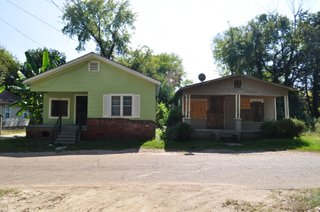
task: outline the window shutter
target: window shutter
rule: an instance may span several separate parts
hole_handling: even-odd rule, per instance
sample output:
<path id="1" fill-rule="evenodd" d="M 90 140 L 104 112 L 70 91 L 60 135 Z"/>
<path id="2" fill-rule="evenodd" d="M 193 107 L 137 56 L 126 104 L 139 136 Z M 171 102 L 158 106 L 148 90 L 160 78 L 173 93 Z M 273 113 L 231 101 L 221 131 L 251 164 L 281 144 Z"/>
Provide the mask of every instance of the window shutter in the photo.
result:
<path id="1" fill-rule="evenodd" d="M 133 113 L 133 117 L 136 118 L 140 118 L 140 95 L 133 95 L 133 108 L 132 106 Z"/>
<path id="2" fill-rule="evenodd" d="M 104 96 L 103 94 L 103 117 L 111 117 L 111 95 L 109 95 L 105 94 Z"/>

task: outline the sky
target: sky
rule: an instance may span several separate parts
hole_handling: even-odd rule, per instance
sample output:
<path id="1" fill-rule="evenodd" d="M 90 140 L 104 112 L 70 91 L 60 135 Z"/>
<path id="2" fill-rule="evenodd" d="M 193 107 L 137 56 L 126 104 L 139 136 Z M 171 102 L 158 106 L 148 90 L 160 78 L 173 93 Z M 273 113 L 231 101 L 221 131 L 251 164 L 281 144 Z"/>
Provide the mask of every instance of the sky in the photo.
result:
<path id="1" fill-rule="evenodd" d="M 289 2 L 294 0 L 129 0 L 132 9 L 137 15 L 137 19 L 134 25 L 136 28 L 132 35 L 130 47 L 137 48 L 145 45 L 151 48 L 156 54 L 161 53 L 173 53 L 178 55 L 183 59 L 183 64 L 187 79 L 191 79 L 194 83 L 199 82 L 198 77 L 199 73 L 204 73 L 208 79 L 213 79 L 219 77 L 219 72 L 212 55 L 212 40 L 218 33 L 222 33 L 231 26 L 240 26 L 245 24 L 259 14 L 277 11 L 278 13 L 292 17 L 292 13 L 290 11 Z M 55 49 L 66 54 L 68 62 L 69 61 L 90 52 L 95 51 L 95 44 L 92 42 L 87 45 L 85 51 L 78 52 L 75 49 L 78 43 L 75 37 L 72 39 L 62 33 L 61 30 L 64 24 L 61 18 L 62 14 L 61 10 L 64 4 L 65 0 L 0 0 L 0 45 L 5 48 L 10 52 L 21 62 L 25 62 L 25 57 L 24 52 L 29 49 L 43 48 L 44 47 Z M 304 0 L 304 8 L 312 12 L 320 11 L 320 0 Z M 302 0 L 295 0 L 297 2 Z"/>

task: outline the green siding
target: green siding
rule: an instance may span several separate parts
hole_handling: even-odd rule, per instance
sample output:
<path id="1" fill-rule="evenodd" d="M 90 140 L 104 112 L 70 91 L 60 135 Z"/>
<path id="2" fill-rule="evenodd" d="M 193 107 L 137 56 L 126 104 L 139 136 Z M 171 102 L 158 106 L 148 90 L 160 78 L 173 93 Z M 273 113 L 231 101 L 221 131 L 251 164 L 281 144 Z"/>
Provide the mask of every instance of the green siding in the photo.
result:
<path id="1" fill-rule="evenodd" d="M 100 61 L 100 72 L 88 72 L 88 60 L 72 67 L 66 69 L 51 76 L 36 82 L 31 85 L 31 90 L 34 91 L 45 92 L 44 99 L 44 105 L 43 124 L 52 124 L 54 120 L 48 118 L 49 98 L 70 98 L 70 118 L 64 121 L 71 124 L 74 122 L 74 95 L 77 94 L 84 93 L 88 94 L 88 118 L 101 118 L 103 111 L 103 94 L 136 94 L 140 95 L 141 101 L 140 103 L 141 107 L 140 120 L 155 120 L 156 96 L 156 85 L 148 81 L 126 72 L 122 70 Z"/>

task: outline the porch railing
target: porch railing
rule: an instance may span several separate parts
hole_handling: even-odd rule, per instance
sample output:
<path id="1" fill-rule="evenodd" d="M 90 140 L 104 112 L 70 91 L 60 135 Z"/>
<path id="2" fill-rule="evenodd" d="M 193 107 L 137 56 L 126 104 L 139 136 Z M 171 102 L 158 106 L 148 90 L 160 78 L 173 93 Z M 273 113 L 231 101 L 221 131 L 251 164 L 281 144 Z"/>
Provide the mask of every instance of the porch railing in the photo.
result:
<path id="1" fill-rule="evenodd" d="M 82 128 L 81 124 L 79 124 L 77 125 L 76 134 L 76 141 L 77 143 L 80 139 L 81 135 L 81 128 Z"/>
<path id="2" fill-rule="evenodd" d="M 52 143 L 54 143 L 56 139 L 61 132 L 62 126 L 62 116 L 60 115 L 56 122 L 52 131 Z"/>

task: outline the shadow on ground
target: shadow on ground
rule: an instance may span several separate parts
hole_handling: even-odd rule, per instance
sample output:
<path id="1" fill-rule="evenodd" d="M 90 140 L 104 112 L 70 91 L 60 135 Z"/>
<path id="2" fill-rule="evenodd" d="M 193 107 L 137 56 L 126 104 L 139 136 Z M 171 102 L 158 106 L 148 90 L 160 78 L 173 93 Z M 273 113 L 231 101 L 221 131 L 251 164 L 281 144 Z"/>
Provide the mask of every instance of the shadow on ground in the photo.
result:
<path id="1" fill-rule="evenodd" d="M 298 138 L 295 139 L 269 139 L 251 140 L 247 140 L 239 142 L 222 141 L 202 140 L 195 140 L 187 141 L 183 142 L 165 141 L 165 145 L 164 149 L 168 152 L 173 151 L 200 152 L 211 153 L 250 153 L 272 151 L 278 151 L 293 150 L 310 145 L 308 143 Z"/>
<path id="2" fill-rule="evenodd" d="M 133 153 L 138 153 L 141 148 L 145 148 L 145 144 L 151 142 L 151 146 L 147 147 L 153 150 L 152 142 L 158 142 L 157 150 L 163 150 L 167 152 L 184 152 L 219 153 L 228 153 L 232 154 L 251 153 L 273 151 L 295 150 L 309 145 L 308 143 L 299 138 L 293 139 L 273 139 L 251 140 L 235 143 L 222 141 L 206 140 L 194 140 L 181 142 L 169 141 L 160 141 L 152 140 L 154 141 L 138 140 L 108 140 L 86 141 L 80 141 L 76 144 L 67 146 L 61 150 L 57 150 L 57 146 L 50 145 L 50 141 L 38 140 L 33 140 L 25 138 L 14 138 L 16 139 L 0 140 L 0 156 L 19 157 L 49 156 L 68 155 L 78 154 L 76 155 L 114 154 Z"/>

